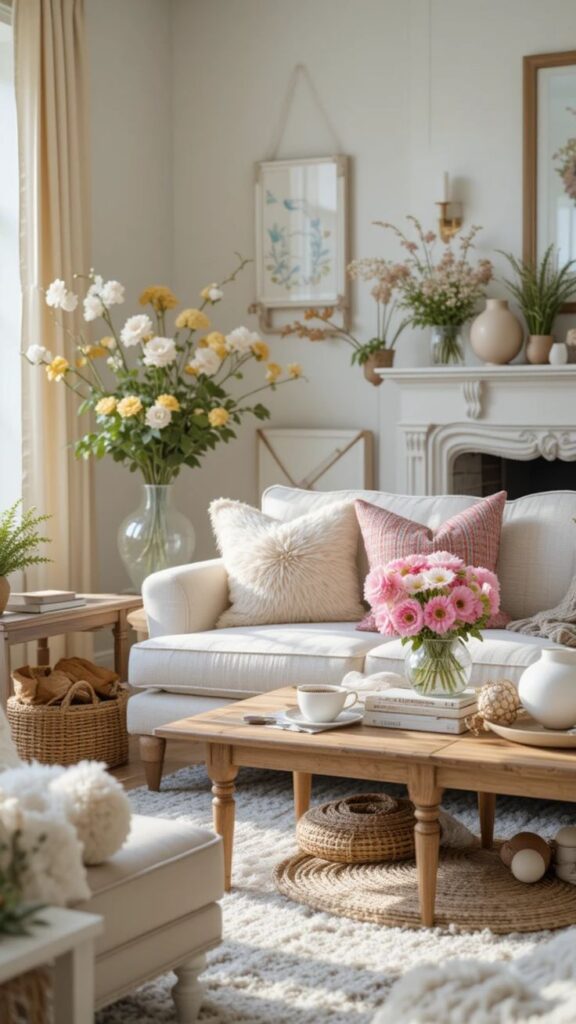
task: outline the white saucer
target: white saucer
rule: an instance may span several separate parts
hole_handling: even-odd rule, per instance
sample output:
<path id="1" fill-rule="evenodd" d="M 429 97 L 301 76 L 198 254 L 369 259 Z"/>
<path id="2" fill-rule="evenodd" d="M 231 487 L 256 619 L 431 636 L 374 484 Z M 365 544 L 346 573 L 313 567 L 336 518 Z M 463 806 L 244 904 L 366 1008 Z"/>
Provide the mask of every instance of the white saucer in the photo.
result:
<path id="1" fill-rule="evenodd" d="M 340 712 L 336 718 L 328 722 L 313 722 L 303 716 L 299 708 L 289 710 L 284 713 L 284 717 L 292 722 L 303 727 L 323 729 L 334 728 L 339 728 L 357 723 L 361 721 L 364 714 L 362 710 L 351 709 Z"/>
<path id="2" fill-rule="evenodd" d="M 550 730 L 529 717 L 523 717 L 518 721 L 508 726 L 490 722 L 486 723 L 494 733 L 510 741 L 531 746 L 555 748 L 576 748 L 576 731 Z"/>

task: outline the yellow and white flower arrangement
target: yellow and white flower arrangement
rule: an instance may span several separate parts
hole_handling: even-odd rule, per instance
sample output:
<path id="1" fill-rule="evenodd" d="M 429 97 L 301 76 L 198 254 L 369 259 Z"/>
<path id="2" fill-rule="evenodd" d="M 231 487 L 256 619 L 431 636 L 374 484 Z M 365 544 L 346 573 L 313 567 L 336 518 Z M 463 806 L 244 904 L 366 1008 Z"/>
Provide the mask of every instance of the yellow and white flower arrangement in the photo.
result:
<path id="1" fill-rule="evenodd" d="M 111 456 L 115 461 L 128 465 L 131 471 L 140 471 L 147 484 L 169 484 L 179 473 L 182 466 L 199 467 L 201 458 L 220 443 L 235 439 L 234 429 L 249 412 L 262 421 L 270 416 L 263 404 L 245 404 L 252 395 L 299 378 L 303 372 L 299 364 L 290 364 L 285 371 L 269 358 L 269 346 L 256 333 L 241 325 L 226 334 L 214 329 L 205 307 L 213 308 L 223 298 L 225 286 L 233 281 L 248 261 L 241 258 L 237 267 L 224 281 L 203 287 L 198 308 L 185 308 L 175 316 L 173 333 L 169 331 L 165 315 L 180 304 L 170 287 L 150 286 L 140 294 L 140 305 L 150 307 L 150 312 L 130 315 L 118 331 L 112 319 L 112 308 L 125 302 L 125 288 L 119 281 L 105 280 L 91 270 L 82 304 L 84 322 L 103 320 L 107 333 L 94 345 L 82 333 L 64 332 L 71 338 L 70 351 L 55 355 L 40 344 L 30 344 L 25 354 L 29 364 L 44 368 L 49 382 L 63 383 L 80 397 L 79 413 L 92 413 L 96 424 L 75 443 L 75 454 L 82 458 Z M 49 307 L 65 315 L 77 310 L 81 297 L 60 278 L 49 285 L 44 299 Z M 251 360 L 264 364 L 264 383 L 239 396 L 230 393 L 230 384 L 243 378 L 243 367 Z"/>

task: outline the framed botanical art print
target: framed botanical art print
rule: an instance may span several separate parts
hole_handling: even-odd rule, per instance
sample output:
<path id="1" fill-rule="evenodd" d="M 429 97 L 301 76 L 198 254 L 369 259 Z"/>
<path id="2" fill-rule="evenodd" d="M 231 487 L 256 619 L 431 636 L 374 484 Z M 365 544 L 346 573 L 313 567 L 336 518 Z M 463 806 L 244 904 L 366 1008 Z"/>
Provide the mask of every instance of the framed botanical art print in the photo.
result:
<path id="1" fill-rule="evenodd" d="M 576 51 L 532 55 L 524 58 L 524 259 L 533 262 L 539 260 L 549 246 L 553 245 L 559 265 L 576 258 Z M 572 302 L 563 306 L 566 312 L 576 312 L 576 303 Z"/>
<path id="2" fill-rule="evenodd" d="M 264 162 L 258 164 L 256 170 L 256 257 L 257 305 L 264 329 L 274 330 L 273 311 L 336 306 L 345 313 L 347 306 L 346 268 L 347 264 L 347 158 L 343 156 Z"/>

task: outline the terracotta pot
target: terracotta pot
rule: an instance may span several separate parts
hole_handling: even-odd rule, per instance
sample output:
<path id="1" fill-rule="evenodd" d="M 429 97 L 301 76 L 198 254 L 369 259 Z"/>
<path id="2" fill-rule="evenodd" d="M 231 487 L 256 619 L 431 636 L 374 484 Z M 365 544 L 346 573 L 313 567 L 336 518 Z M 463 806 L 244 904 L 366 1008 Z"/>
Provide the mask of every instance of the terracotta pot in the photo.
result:
<path id="1" fill-rule="evenodd" d="M 509 310 L 507 300 L 499 299 L 487 299 L 486 308 L 473 322 L 470 332 L 470 341 L 471 347 L 475 354 L 485 362 L 495 364 L 506 364 L 510 362 L 517 356 L 521 349 L 523 341 L 523 329 L 521 324 L 514 314 Z"/>
<path id="2" fill-rule="evenodd" d="M 6 577 L 0 576 L 0 615 L 4 612 L 9 599 L 11 587 Z"/>
<path id="3" fill-rule="evenodd" d="M 547 364 L 549 360 L 549 356 L 554 340 L 552 335 L 530 335 L 526 347 L 526 356 L 529 363 L 536 365 Z"/>
<path id="4" fill-rule="evenodd" d="M 395 353 L 394 349 L 384 349 L 371 354 L 363 365 L 364 377 L 375 386 L 379 386 L 384 379 L 373 371 L 378 368 L 389 368 L 393 366 Z"/>

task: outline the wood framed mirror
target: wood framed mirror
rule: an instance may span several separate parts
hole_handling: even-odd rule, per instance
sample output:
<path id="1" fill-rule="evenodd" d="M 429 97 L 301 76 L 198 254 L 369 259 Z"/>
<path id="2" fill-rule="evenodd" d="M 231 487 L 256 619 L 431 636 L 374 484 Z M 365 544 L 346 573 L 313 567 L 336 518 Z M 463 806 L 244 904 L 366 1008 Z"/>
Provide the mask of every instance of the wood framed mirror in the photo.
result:
<path id="1" fill-rule="evenodd" d="M 523 178 L 523 258 L 533 262 L 540 259 L 550 244 L 555 246 L 558 262 L 562 264 L 576 257 L 576 50 L 527 56 L 523 58 L 524 145 Z M 576 302 L 569 302 L 563 308 L 563 312 L 576 312 Z"/>

